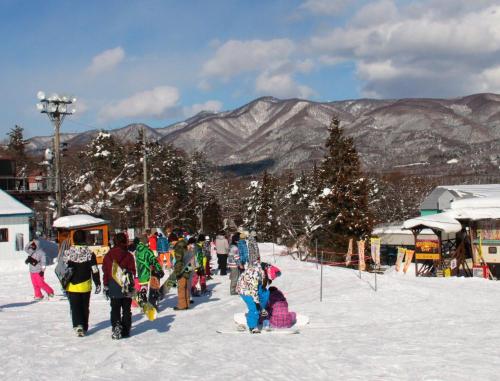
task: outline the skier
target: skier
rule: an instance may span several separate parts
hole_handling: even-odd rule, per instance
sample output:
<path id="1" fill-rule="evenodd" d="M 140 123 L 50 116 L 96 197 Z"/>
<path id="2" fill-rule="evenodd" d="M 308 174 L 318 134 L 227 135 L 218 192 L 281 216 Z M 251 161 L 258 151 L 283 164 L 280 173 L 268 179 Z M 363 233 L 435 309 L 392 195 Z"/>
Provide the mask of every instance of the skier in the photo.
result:
<path id="1" fill-rule="evenodd" d="M 248 263 L 249 256 L 247 243 L 246 242 L 246 234 L 243 232 L 239 234 L 238 247 L 240 258 L 241 263 L 243 267 Z"/>
<path id="2" fill-rule="evenodd" d="M 202 244 L 203 256 L 204 254 L 205 260 L 204 264 L 206 277 L 207 281 L 212 279 L 211 272 L 211 268 L 210 264 L 211 258 L 211 243 L 210 238 L 208 235 L 204 237 L 206 238 Z"/>
<path id="3" fill-rule="evenodd" d="M 186 271 L 185 264 L 184 265 L 187 244 L 184 238 L 180 237 L 177 241 L 174 247 L 175 262 L 174 271 L 177 280 L 178 296 L 178 302 L 176 307 L 174 307 L 174 310 L 187 310 L 189 307 L 190 301 L 188 281 L 191 275 L 189 271 Z"/>
<path id="4" fill-rule="evenodd" d="M 249 265 L 247 269 L 242 273 L 238 280 L 236 290 L 248 308 L 248 312 L 246 316 L 247 324 L 250 333 L 260 333 L 258 326 L 261 314 L 267 316 L 267 311 L 265 310 L 269 297 L 269 291 L 263 287 L 263 283 L 264 275 L 261 266 Z"/>
<path id="5" fill-rule="evenodd" d="M 252 264 L 256 264 L 260 262 L 260 254 L 258 245 L 256 239 L 256 235 L 257 235 L 255 231 L 252 231 L 248 239 L 248 243 L 249 263 Z"/>
<path id="6" fill-rule="evenodd" d="M 237 295 L 236 288 L 237 283 L 240 273 L 244 269 L 240 261 L 240 257 L 238 248 L 239 234 L 238 232 L 232 236 L 231 244 L 229 249 L 228 262 L 227 260 L 228 267 L 230 271 L 230 295 Z"/>
<path id="7" fill-rule="evenodd" d="M 156 309 L 159 296 L 159 292 L 153 288 L 150 292 L 148 297 L 148 287 L 152 276 L 160 279 L 163 277 L 164 273 L 152 250 L 142 242 L 139 242 L 136 247 L 135 256 L 138 281 L 140 287 L 139 296 L 143 302 L 149 301 Z M 147 239 L 147 235 L 143 238 Z"/>
<path id="8" fill-rule="evenodd" d="M 206 260 L 203 236 L 199 236 L 198 243 L 193 243 L 194 255 L 194 270 L 192 275 L 191 290 L 191 295 L 196 296 L 194 297 L 200 296 L 206 292 Z M 199 291 L 197 287 L 199 282 L 200 289 Z"/>
<path id="9" fill-rule="evenodd" d="M 24 263 L 29 264 L 29 269 L 31 280 L 33 286 L 34 292 L 34 300 L 43 300 L 43 295 L 41 290 L 44 290 L 49 298 L 54 296 L 54 290 L 45 282 L 44 277 L 45 270 L 46 264 L 46 253 L 40 248 L 40 244 L 38 240 L 32 240 L 24 249 L 28 256 Z"/>
<path id="10" fill-rule="evenodd" d="M 169 254 L 169 242 L 167 238 L 160 233 L 158 233 L 157 244 L 158 258 L 159 262 L 163 269 L 164 267 L 170 263 L 170 261 L 167 262 L 167 258 Z"/>
<path id="11" fill-rule="evenodd" d="M 114 242 L 115 246 L 110 250 L 104 258 L 102 267 L 104 291 L 107 300 L 110 299 L 111 313 L 112 338 L 117 339 L 129 337 L 131 328 L 132 318 L 131 309 L 132 297 L 132 293 L 134 286 L 134 278 L 136 270 L 135 261 L 133 256 L 127 249 L 127 237 L 122 232 L 115 235 Z"/>
<path id="12" fill-rule="evenodd" d="M 227 275 L 227 265 L 229 248 L 229 244 L 223 232 L 219 232 L 216 238 L 215 242 L 218 261 L 218 267 L 220 275 L 224 276 Z"/>
<path id="13" fill-rule="evenodd" d="M 95 254 L 86 246 L 85 231 L 79 229 L 73 233 L 73 241 L 75 245 L 64 251 L 63 260 L 72 271 L 72 275 L 68 284 L 66 290 L 70 305 L 73 327 L 78 337 L 83 337 L 88 330 L 89 310 L 90 296 L 92 288 L 92 279 L 95 285 L 95 294 L 100 293 L 101 289 L 100 277 Z"/>

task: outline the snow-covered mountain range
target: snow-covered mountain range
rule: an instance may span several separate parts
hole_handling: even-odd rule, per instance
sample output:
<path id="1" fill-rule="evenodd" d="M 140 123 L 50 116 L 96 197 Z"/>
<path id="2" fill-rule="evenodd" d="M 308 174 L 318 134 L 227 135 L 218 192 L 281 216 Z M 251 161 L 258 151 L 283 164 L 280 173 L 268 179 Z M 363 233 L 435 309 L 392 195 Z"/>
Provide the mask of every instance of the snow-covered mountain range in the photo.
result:
<path id="1" fill-rule="evenodd" d="M 270 97 L 259 98 L 235 110 L 216 113 L 202 112 L 182 122 L 156 129 L 140 124 L 132 124 L 109 132 L 122 141 L 135 141 L 139 129 L 145 127 L 149 138 L 171 143 L 189 152 L 196 150 L 204 152 L 210 160 L 221 166 L 262 163 L 272 171 L 277 172 L 287 169 L 298 170 L 312 166 L 313 162 L 321 159 L 328 126 L 333 115 L 337 115 L 347 135 L 352 136 L 365 166 L 371 170 L 417 172 L 447 171 L 458 167 L 471 173 L 499 171 L 500 151 L 500 94 L 477 94 L 453 99 L 416 99 L 382 100 L 366 99 L 330 102 L 316 102 L 298 99 L 281 100 Z M 63 140 L 73 147 L 88 143 L 99 131 L 93 130 L 82 133 L 63 135 Z M 29 140 L 28 150 L 44 149 L 51 141 L 46 137 L 34 137 Z"/>

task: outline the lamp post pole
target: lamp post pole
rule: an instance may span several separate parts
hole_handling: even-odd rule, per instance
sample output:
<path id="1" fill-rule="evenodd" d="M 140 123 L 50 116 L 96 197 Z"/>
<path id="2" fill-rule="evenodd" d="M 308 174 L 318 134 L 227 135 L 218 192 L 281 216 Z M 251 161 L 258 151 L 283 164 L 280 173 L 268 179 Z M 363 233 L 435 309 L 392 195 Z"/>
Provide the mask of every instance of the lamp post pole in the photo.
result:
<path id="1" fill-rule="evenodd" d="M 40 102 L 37 105 L 37 109 L 42 113 L 46 113 L 54 126 L 54 142 L 55 180 L 55 185 L 54 189 L 56 196 L 56 218 L 62 217 L 62 197 L 61 174 L 60 147 L 60 128 L 65 116 L 74 114 L 75 110 L 68 107 L 76 102 L 76 98 L 64 96 L 60 96 L 56 94 L 46 97 L 45 92 L 39 91 L 36 95 Z"/>
<path id="2" fill-rule="evenodd" d="M 146 135 L 144 127 L 142 133 L 143 155 L 143 171 L 144 201 L 144 229 L 147 230 L 149 229 L 149 208 L 148 187 L 147 164 L 147 156 L 146 139 Z"/>

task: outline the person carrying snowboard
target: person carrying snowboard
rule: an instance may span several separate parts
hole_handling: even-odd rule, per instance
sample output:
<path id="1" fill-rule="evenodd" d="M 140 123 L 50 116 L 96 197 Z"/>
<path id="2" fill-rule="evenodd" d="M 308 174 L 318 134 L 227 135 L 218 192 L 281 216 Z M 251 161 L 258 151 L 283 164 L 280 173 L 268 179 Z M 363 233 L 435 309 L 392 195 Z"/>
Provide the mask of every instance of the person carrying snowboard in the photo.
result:
<path id="1" fill-rule="evenodd" d="M 136 270 L 135 261 L 133 255 L 128 251 L 127 246 L 128 240 L 124 233 L 119 233 L 115 235 L 114 242 L 115 246 L 104 257 L 102 266 L 104 291 L 106 299 L 110 300 L 111 311 L 110 316 L 112 331 L 112 338 L 117 339 L 129 337 L 130 335 L 132 319 L 131 306 L 134 287 L 134 278 Z"/>
<path id="2" fill-rule="evenodd" d="M 254 266 L 250 264 L 246 270 L 241 274 L 238 280 L 236 290 L 237 292 L 245 303 L 248 309 L 246 317 L 247 325 L 250 333 L 260 333 L 258 326 L 261 314 L 267 316 L 266 308 L 269 297 L 269 291 L 263 287 L 263 283 L 264 275 L 261 266 Z"/>
<path id="3" fill-rule="evenodd" d="M 24 249 L 27 254 L 28 252 L 28 256 L 24 263 L 29 264 L 29 269 L 31 280 L 33 286 L 34 292 L 34 300 L 42 300 L 43 298 L 42 290 L 46 292 L 49 298 L 54 296 L 54 290 L 45 282 L 44 277 L 45 270 L 46 264 L 46 254 L 40 247 L 39 240 L 32 240 Z"/>
<path id="4" fill-rule="evenodd" d="M 187 244 L 184 238 L 180 237 L 177 241 L 174 247 L 175 262 L 174 271 L 175 276 L 177 281 L 178 295 L 178 300 L 177 305 L 173 310 L 186 310 L 189 308 L 190 300 L 189 290 L 189 286 L 188 282 L 191 275 L 191 271 L 187 271 L 187 263 L 185 264 L 187 261 L 185 257 L 187 252 Z"/>
<path id="5" fill-rule="evenodd" d="M 140 289 L 139 293 L 139 297 L 143 303 L 148 301 L 156 308 L 159 296 L 159 290 L 151 289 L 148 298 L 148 287 L 152 276 L 159 279 L 163 278 L 164 273 L 152 250 L 141 241 L 137 245 L 135 255 L 137 273 L 138 281 Z M 159 289 L 159 284 L 157 288 Z"/>
<path id="6" fill-rule="evenodd" d="M 66 289 L 71 311 L 72 323 L 77 336 L 83 337 L 88 330 L 89 312 L 90 296 L 92 288 L 92 279 L 95 285 L 95 294 L 100 293 L 101 289 L 100 275 L 95 254 L 86 246 L 85 231 L 78 230 L 73 233 L 73 239 L 74 245 L 65 250 L 63 256 L 63 260 L 71 270 L 72 274 Z"/>

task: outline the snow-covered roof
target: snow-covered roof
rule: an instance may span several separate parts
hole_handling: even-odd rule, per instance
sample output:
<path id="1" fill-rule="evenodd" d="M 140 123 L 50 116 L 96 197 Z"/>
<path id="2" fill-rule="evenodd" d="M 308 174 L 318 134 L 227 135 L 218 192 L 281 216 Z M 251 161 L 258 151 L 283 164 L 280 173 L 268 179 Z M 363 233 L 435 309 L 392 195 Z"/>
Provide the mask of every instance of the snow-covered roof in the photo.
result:
<path id="1" fill-rule="evenodd" d="M 436 187 L 425 199 L 420 206 L 420 209 L 448 209 L 451 203 L 459 200 L 473 198 L 500 198 L 500 184 L 477 184 L 473 185 L 444 185 Z"/>
<path id="2" fill-rule="evenodd" d="M 375 228 L 372 233 L 374 235 L 394 235 L 398 234 L 405 235 L 412 235 L 412 234 L 410 230 L 404 229 L 403 224 L 393 224 L 389 225 L 380 225 L 376 227 Z M 434 233 L 429 229 L 423 229 L 420 234 L 423 235 L 434 235 Z"/>
<path id="3" fill-rule="evenodd" d="M 89 215 L 83 214 L 78 215 L 64 216 L 57 219 L 53 222 L 53 227 L 63 229 L 68 229 L 88 227 L 100 225 L 109 223 L 109 221 Z"/>
<path id="4" fill-rule="evenodd" d="M 454 217 L 451 213 L 447 212 L 443 212 L 438 214 L 423 216 L 407 220 L 403 224 L 404 229 L 410 229 L 415 228 L 420 226 L 430 228 L 436 229 L 442 231 L 446 233 L 454 233 L 458 232 L 462 230 L 462 225 Z"/>
<path id="5" fill-rule="evenodd" d="M 33 213 L 32 209 L 29 208 L 14 198 L 4 191 L 0 189 L 0 216 L 23 215 L 32 215 Z"/>

